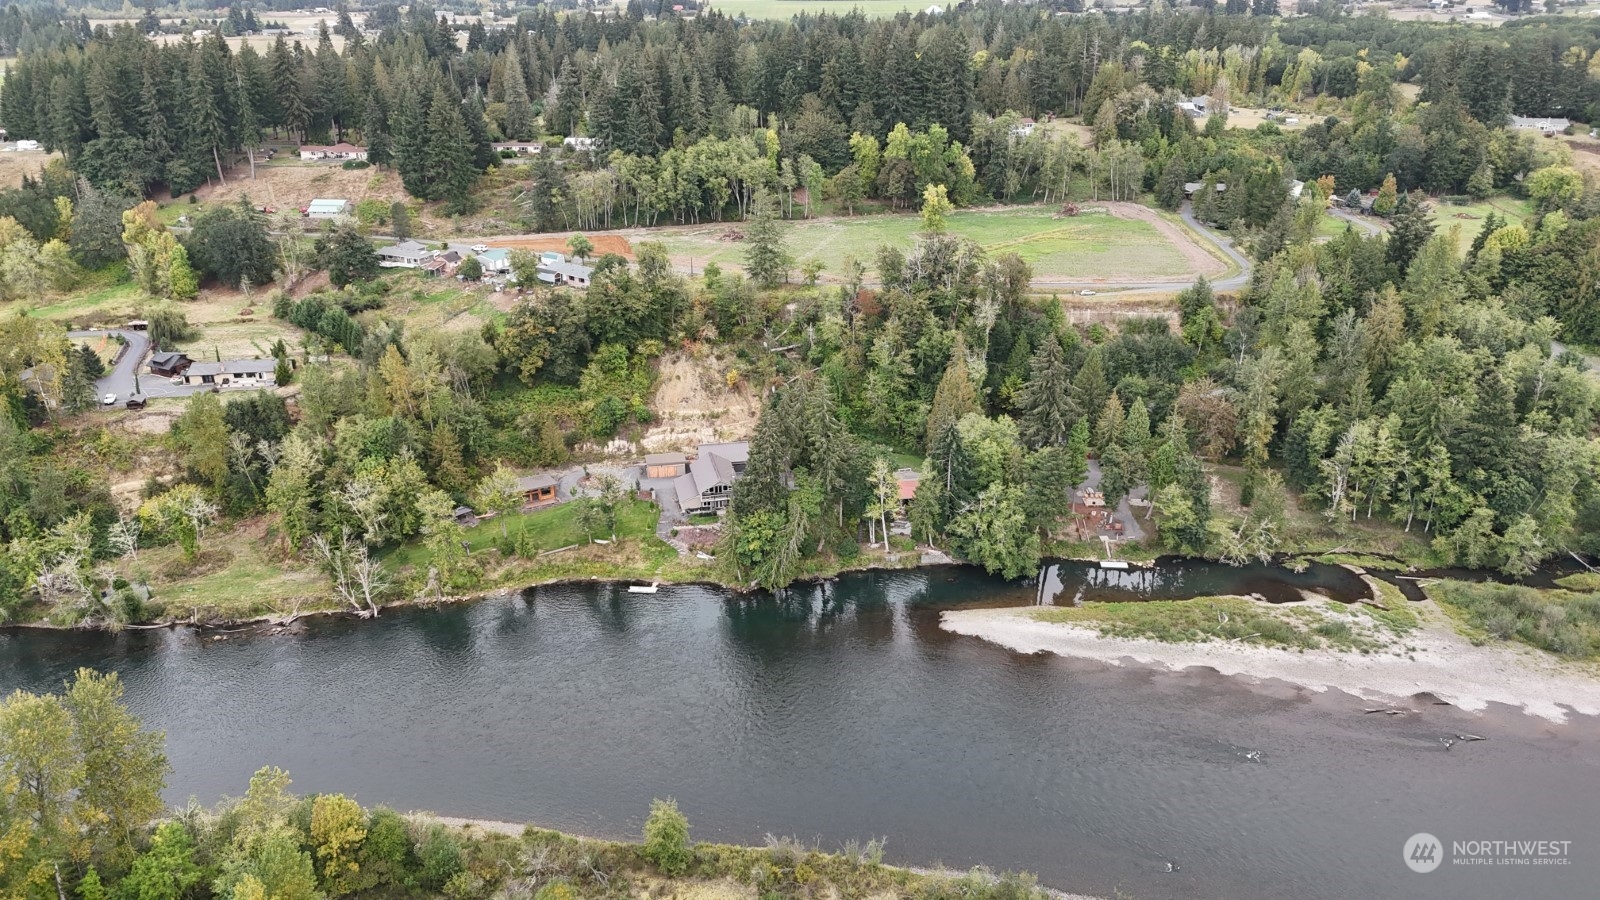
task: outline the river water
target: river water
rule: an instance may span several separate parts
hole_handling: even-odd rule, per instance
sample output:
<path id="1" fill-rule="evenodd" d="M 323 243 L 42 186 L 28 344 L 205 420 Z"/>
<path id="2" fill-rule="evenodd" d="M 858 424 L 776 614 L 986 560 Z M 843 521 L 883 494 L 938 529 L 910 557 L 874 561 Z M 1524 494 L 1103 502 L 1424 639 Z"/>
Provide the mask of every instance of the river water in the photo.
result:
<path id="1" fill-rule="evenodd" d="M 1050 569 L 1043 588 L 1003 584 L 962 568 L 855 574 L 771 599 L 688 585 L 637 596 L 611 585 L 556 586 L 449 608 L 387 612 L 375 622 L 317 618 L 293 636 L 213 635 L 182 629 L 103 635 L 0 632 L 0 689 L 52 690 L 79 665 L 121 671 L 133 709 L 167 736 L 173 802 L 241 794 L 252 770 L 269 763 L 289 769 L 300 792 L 347 791 L 365 803 L 543 825 L 599 837 L 636 837 L 651 797 L 676 796 L 699 838 L 758 844 L 766 833 L 797 836 L 831 850 L 847 839 L 886 836 L 892 862 L 1033 870 L 1049 885 L 1088 894 L 1142 898 L 1594 897 L 1600 887 L 1600 727 L 1588 719 L 1559 725 L 1504 709 L 1476 715 L 1413 698 L 1409 716 L 1363 715 L 1364 700 L 1273 684 L 1251 686 L 1207 672 L 1175 674 L 1019 654 L 938 628 L 941 608 L 1235 591 L 1282 599 L 1305 586 L 1337 594 L 1361 588 L 1344 570 L 1318 567 L 1306 573 L 1197 566 L 1120 574 L 1069 564 Z M 1573 840 L 1569 866 L 1454 866 L 1416 875 L 1402 863 L 1402 843 L 1416 831 L 1445 839 Z M 1439 739 L 1460 731 L 1489 738 L 1446 750 Z"/>

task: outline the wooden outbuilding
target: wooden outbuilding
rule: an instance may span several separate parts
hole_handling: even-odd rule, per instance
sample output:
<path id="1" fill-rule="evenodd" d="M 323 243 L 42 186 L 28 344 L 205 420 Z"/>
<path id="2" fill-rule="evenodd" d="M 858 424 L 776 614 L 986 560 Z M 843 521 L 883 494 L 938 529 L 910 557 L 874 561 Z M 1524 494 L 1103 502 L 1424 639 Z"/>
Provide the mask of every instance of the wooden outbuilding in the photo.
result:
<path id="1" fill-rule="evenodd" d="M 686 473 L 688 462 L 686 455 L 678 452 L 649 454 L 645 458 L 645 477 L 653 479 L 664 478 L 675 478 Z"/>
<path id="2" fill-rule="evenodd" d="M 523 496 L 524 507 L 538 506 L 558 502 L 558 493 L 559 481 L 555 476 L 544 474 L 521 477 L 517 481 L 517 489 Z"/>

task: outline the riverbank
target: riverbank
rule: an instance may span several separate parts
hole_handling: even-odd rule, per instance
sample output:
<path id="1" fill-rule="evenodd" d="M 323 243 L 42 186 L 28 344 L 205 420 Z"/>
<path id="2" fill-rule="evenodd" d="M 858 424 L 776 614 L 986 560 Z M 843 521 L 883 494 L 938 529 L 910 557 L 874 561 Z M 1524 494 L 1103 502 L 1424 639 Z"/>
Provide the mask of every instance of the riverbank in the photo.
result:
<path id="1" fill-rule="evenodd" d="M 1431 600 L 1408 604 L 1418 617 L 1417 627 L 1380 649 L 1358 648 L 1262 646 L 1241 640 L 1164 640 L 1115 634 L 1096 622 L 1046 621 L 1051 608 L 1027 608 L 945 611 L 940 620 L 944 630 L 989 641 L 1025 653 L 1044 652 L 1119 666 L 1129 662 L 1177 672 L 1199 667 L 1254 681 L 1276 679 L 1320 692 L 1332 689 L 1375 700 L 1394 700 L 1427 693 L 1467 710 L 1480 711 L 1492 703 L 1512 705 L 1534 715 L 1561 723 L 1571 714 L 1600 715 L 1600 678 L 1593 665 L 1565 662 L 1533 648 L 1507 643 L 1475 645 L 1456 630 L 1447 613 Z"/>
<path id="2" fill-rule="evenodd" d="M 808 847 L 797 839 L 768 836 L 766 848 L 716 844 L 698 844 L 693 848 L 696 858 L 719 863 L 707 875 L 661 878 L 650 887 L 665 888 L 665 895 L 685 900 L 757 900 L 783 885 L 744 882 L 765 869 L 780 876 L 786 866 L 794 873 L 806 868 L 792 887 L 816 889 L 818 876 L 834 889 L 866 888 L 866 896 L 952 897 L 952 889 L 970 888 L 955 895 L 972 896 L 971 887 L 982 885 L 999 891 L 997 896 L 1023 898 L 1036 894 L 1042 900 L 1103 900 L 1092 896 L 1065 892 L 1037 884 L 1027 875 L 998 875 L 986 869 L 959 871 L 943 867 L 893 866 L 877 862 L 885 842 L 873 842 L 831 853 Z M 513 822 L 449 816 L 419 811 L 408 814 L 411 819 L 455 829 L 471 840 L 491 836 L 520 840 L 532 846 L 558 848 L 563 854 L 575 852 L 581 856 L 627 858 L 639 855 L 641 845 L 558 832 Z M 652 891 L 648 896 L 661 896 L 663 891 Z M 747 860 L 749 865 L 737 866 L 739 860 Z M 718 877 L 718 870 L 731 871 Z"/>

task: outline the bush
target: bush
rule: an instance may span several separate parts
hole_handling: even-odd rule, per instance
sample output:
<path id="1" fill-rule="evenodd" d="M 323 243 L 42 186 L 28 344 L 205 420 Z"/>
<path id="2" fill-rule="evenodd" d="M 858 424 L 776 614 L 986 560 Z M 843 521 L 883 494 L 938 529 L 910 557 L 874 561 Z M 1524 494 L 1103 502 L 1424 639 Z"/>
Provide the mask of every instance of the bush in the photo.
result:
<path id="1" fill-rule="evenodd" d="M 644 841 L 643 856 L 669 877 L 684 874 L 693 857 L 689 836 L 689 825 L 687 819 L 679 810 L 675 801 L 670 798 L 665 800 L 657 799 L 652 802 L 651 811 L 645 823 L 643 834 Z"/>
<path id="2" fill-rule="evenodd" d="M 441 890 L 451 878 L 463 870 L 462 847 L 459 838 L 441 825 L 433 824 L 428 827 L 417 848 L 420 865 L 419 880 L 421 886 L 428 890 Z"/>
<path id="3" fill-rule="evenodd" d="M 1576 658 L 1600 657 L 1600 594 L 1559 590 L 1542 590 L 1520 585 L 1445 581 L 1430 590 L 1440 600 L 1462 610 L 1470 621 L 1489 635 L 1502 640 L 1516 639 L 1553 653 Z"/>

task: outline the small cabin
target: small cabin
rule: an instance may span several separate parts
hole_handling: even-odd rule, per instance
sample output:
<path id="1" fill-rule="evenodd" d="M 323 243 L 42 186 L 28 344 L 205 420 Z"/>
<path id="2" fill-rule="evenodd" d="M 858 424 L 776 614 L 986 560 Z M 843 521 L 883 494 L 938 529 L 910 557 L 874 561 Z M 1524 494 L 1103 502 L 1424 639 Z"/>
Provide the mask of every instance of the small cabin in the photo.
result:
<path id="1" fill-rule="evenodd" d="M 525 476 L 518 479 L 516 485 L 518 492 L 522 495 L 524 507 L 535 507 L 557 502 L 559 481 L 556 477 L 546 474 L 542 475 Z"/>

